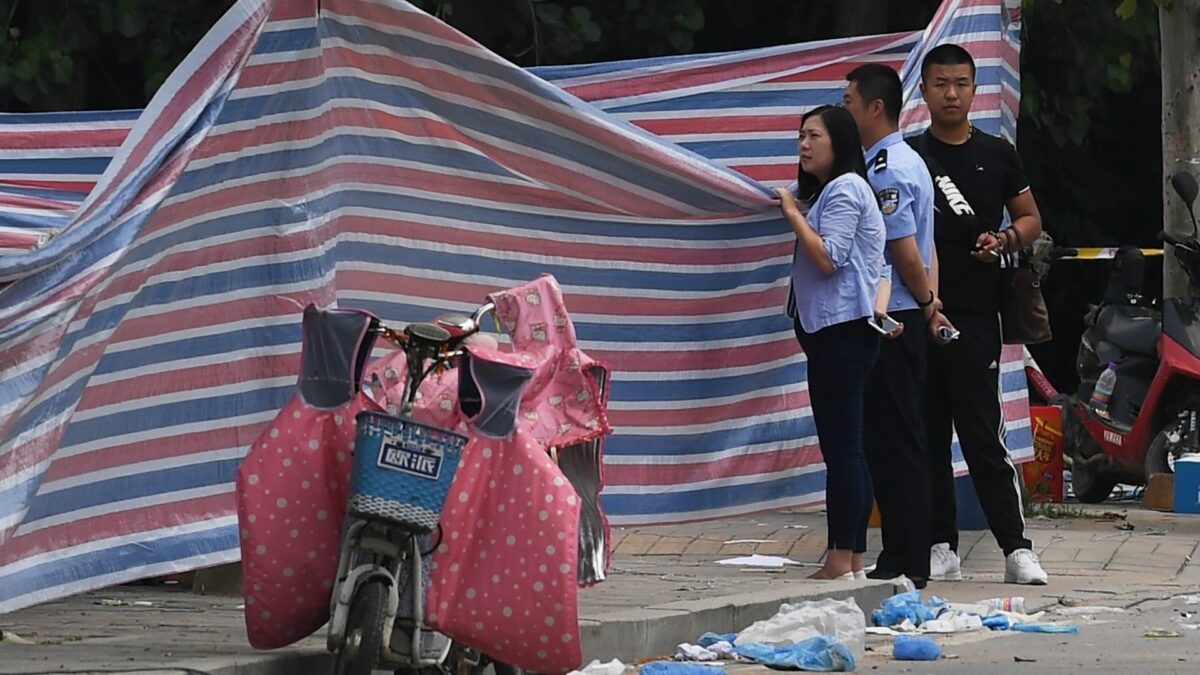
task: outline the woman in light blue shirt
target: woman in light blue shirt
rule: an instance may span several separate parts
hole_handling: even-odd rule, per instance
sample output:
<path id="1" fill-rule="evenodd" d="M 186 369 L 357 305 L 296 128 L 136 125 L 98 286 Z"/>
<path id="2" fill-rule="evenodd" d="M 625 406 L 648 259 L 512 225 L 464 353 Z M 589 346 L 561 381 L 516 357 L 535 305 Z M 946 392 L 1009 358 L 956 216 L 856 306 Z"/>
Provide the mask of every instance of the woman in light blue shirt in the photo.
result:
<path id="1" fill-rule="evenodd" d="M 811 205 L 805 216 L 790 191 L 779 188 L 780 206 L 798 238 L 792 271 L 792 298 L 796 336 L 806 355 L 809 397 L 826 471 L 828 549 L 824 566 L 810 578 L 823 579 L 853 578 L 862 568 L 868 522 L 873 502 L 873 491 L 863 449 L 864 399 L 866 380 L 878 354 L 880 335 L 866 323 L 873 316 L 878 285 L 884 273 L 885 227 L 875 196 L 867 181 L 860 137 L 853 117 L 842 107 L 821 106 L 802 116 L 799 146 L 799 197 Z"/>

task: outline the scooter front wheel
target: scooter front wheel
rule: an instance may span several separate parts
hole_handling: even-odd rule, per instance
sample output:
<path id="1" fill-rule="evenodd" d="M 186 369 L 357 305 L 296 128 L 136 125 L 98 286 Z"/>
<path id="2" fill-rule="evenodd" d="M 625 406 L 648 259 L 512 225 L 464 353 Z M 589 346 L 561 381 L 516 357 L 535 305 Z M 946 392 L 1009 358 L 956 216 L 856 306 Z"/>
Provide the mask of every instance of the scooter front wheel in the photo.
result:
<path id="1" fill-rule="evenodd" d="M 1159 431 L 1147 448 L 1144 464 L 1147 482 L 1152 474 L 1161 473 L 1174 474 L 1175 459 L 1187 452 L 1193 452 L 1195 449 L 1182 447 L 1186 444 L 1181 439 L 1186 434 L 1186 429 L 1180 422 L 1170 425 Z"/>
<path id="2" fill-rule="evenodd" d="M 1084 465 L 1084 461 L 1077 459 L 1074 463 L 1071 470 L 1071 482 L 1074 495 L 1081 503 L 1100 503 L 1109 497 L 1118 481 Z"/>
<path id="3" fill-rule="evenodd" d="M 359 586 L 354 595 L 347 618 L 345 639 L 335 661 L 335 675 L 371 675 L 380 654 L 383 642 L 388 598 L 388 588 L 381 579 L 369 579 Z"/>

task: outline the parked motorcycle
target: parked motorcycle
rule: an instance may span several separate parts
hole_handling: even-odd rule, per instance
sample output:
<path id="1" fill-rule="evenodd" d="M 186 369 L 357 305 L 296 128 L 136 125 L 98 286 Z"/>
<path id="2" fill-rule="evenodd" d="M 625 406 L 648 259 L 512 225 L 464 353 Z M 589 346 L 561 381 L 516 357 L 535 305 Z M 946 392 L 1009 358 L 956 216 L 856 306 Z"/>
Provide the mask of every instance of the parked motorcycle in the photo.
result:
<path id="1" fill-rule="evenodd" d="M 1172 473 L 1176 457 L 1200 449 L 1197 427 L 1200 410 L 1200 245 L 1193 212 L 1193 233 L 1181 239 L 1162 231 L 1158 237 L 1174 251 L 1190 282 L 1185 297 L 1165 299 L 1160 309 L 1144 299 L 1141 292 L 1145 258 L 1139 248 L 1123 246 L 1118 252 L 1104 300 L 1089 311 L 1075 364 L 1080 382 L 1074 400 L 1060 394 L 1038 373 L 1031 373 L 1031 385 L 1048 400 L 1062 408 L 1065 452 L 1072 460 L 1071 479 L 1075 495 L 1081 502 L 1098 503 L 1107 498 L 1117 483 L 1145 484 L 1152 473 Z M 1192 211 L 1200 189 L 1192 175 L 1182 171 L 1171 178 L 1172 187 Z M 1112 366 L 1117 375 L 1106 405 L 1093 404 L 1093 395 L 1104 372 Z M 1059 248 L 1051 253 L 1052 258 L 1071 253 Z"/>
<path id="2" fill-rule="evenodd" d="M 359 440 L 379 436 L 378 442 L 392 445 L 358 451 L 350 498 L 353 517 L 348 519 L 331 607 L 327 644 L 335 656 L 335 675 L 368 675 L 377 668 L 454 673 L 479 673 L 490 661 L 484 654 L 425 628 L 420 619 L 426 615 L 422 605 L 429 576 L 427 557 L 435 544 L 428 533 L 436 527 L 437 512 L 426 513 L 419 494 L 408 497 L 417 503 L 406 504 L 383 474 L 376 475 L 373 464 L 431 481 L 448 483 L 452 474 L 451 459 L 463 451 L 467 437 L 410 420 L 419 387 L 429 374 L 452 366 L 462 353 L 462 342 L 479 330 L 482 317 L 495 308 L 489 303 L 469 317 L 455 314 L 439 316 L 432 322 L 414 322 L 398 332 L 375 320 L 370 330 L 404 351 L 408 367 L 399 418 L 371 413 L 359 413 Z M 506 675 L 514 670 L 495 662 L 496 675 Z M 389 465 L 380 451 L 396 456 Z"/>

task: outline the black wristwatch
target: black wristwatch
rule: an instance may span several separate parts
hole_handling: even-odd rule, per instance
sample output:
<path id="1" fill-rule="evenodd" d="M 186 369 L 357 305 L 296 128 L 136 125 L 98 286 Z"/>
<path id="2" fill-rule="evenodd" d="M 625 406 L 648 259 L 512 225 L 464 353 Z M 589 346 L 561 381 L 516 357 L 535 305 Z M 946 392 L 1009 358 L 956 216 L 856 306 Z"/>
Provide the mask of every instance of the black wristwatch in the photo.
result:
<path id="1" fill-rule="evenodd" d="M 923 309 L 931 305 L 935 302 L 936 297 L 934 292 L 931 288 L 930 292 L 930 296 L 928 301 L 922 304 L 919 300 L 915 300 L 918 307 Z"/>

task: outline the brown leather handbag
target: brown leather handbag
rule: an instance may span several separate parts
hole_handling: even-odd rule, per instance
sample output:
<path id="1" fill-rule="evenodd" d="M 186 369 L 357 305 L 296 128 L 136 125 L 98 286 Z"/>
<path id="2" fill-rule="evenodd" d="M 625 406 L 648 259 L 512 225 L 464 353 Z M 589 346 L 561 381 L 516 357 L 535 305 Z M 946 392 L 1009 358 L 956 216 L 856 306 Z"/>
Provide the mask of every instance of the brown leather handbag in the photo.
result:
<path id="1" fill-rule="evenodd" d="M 1040 287 L 1041 279 L 1029 261 L 1032 250 L 1025 245 L 1018 230 L 1014 228 L 1009 228 L 1015 234 L 1019 247 L 1018 251 L 1005 254 L 1001 274 L 1001 313 L 1003 343 L 1028 345 L 1048 342 L 1053 338 L 1046 304 Z"/>

